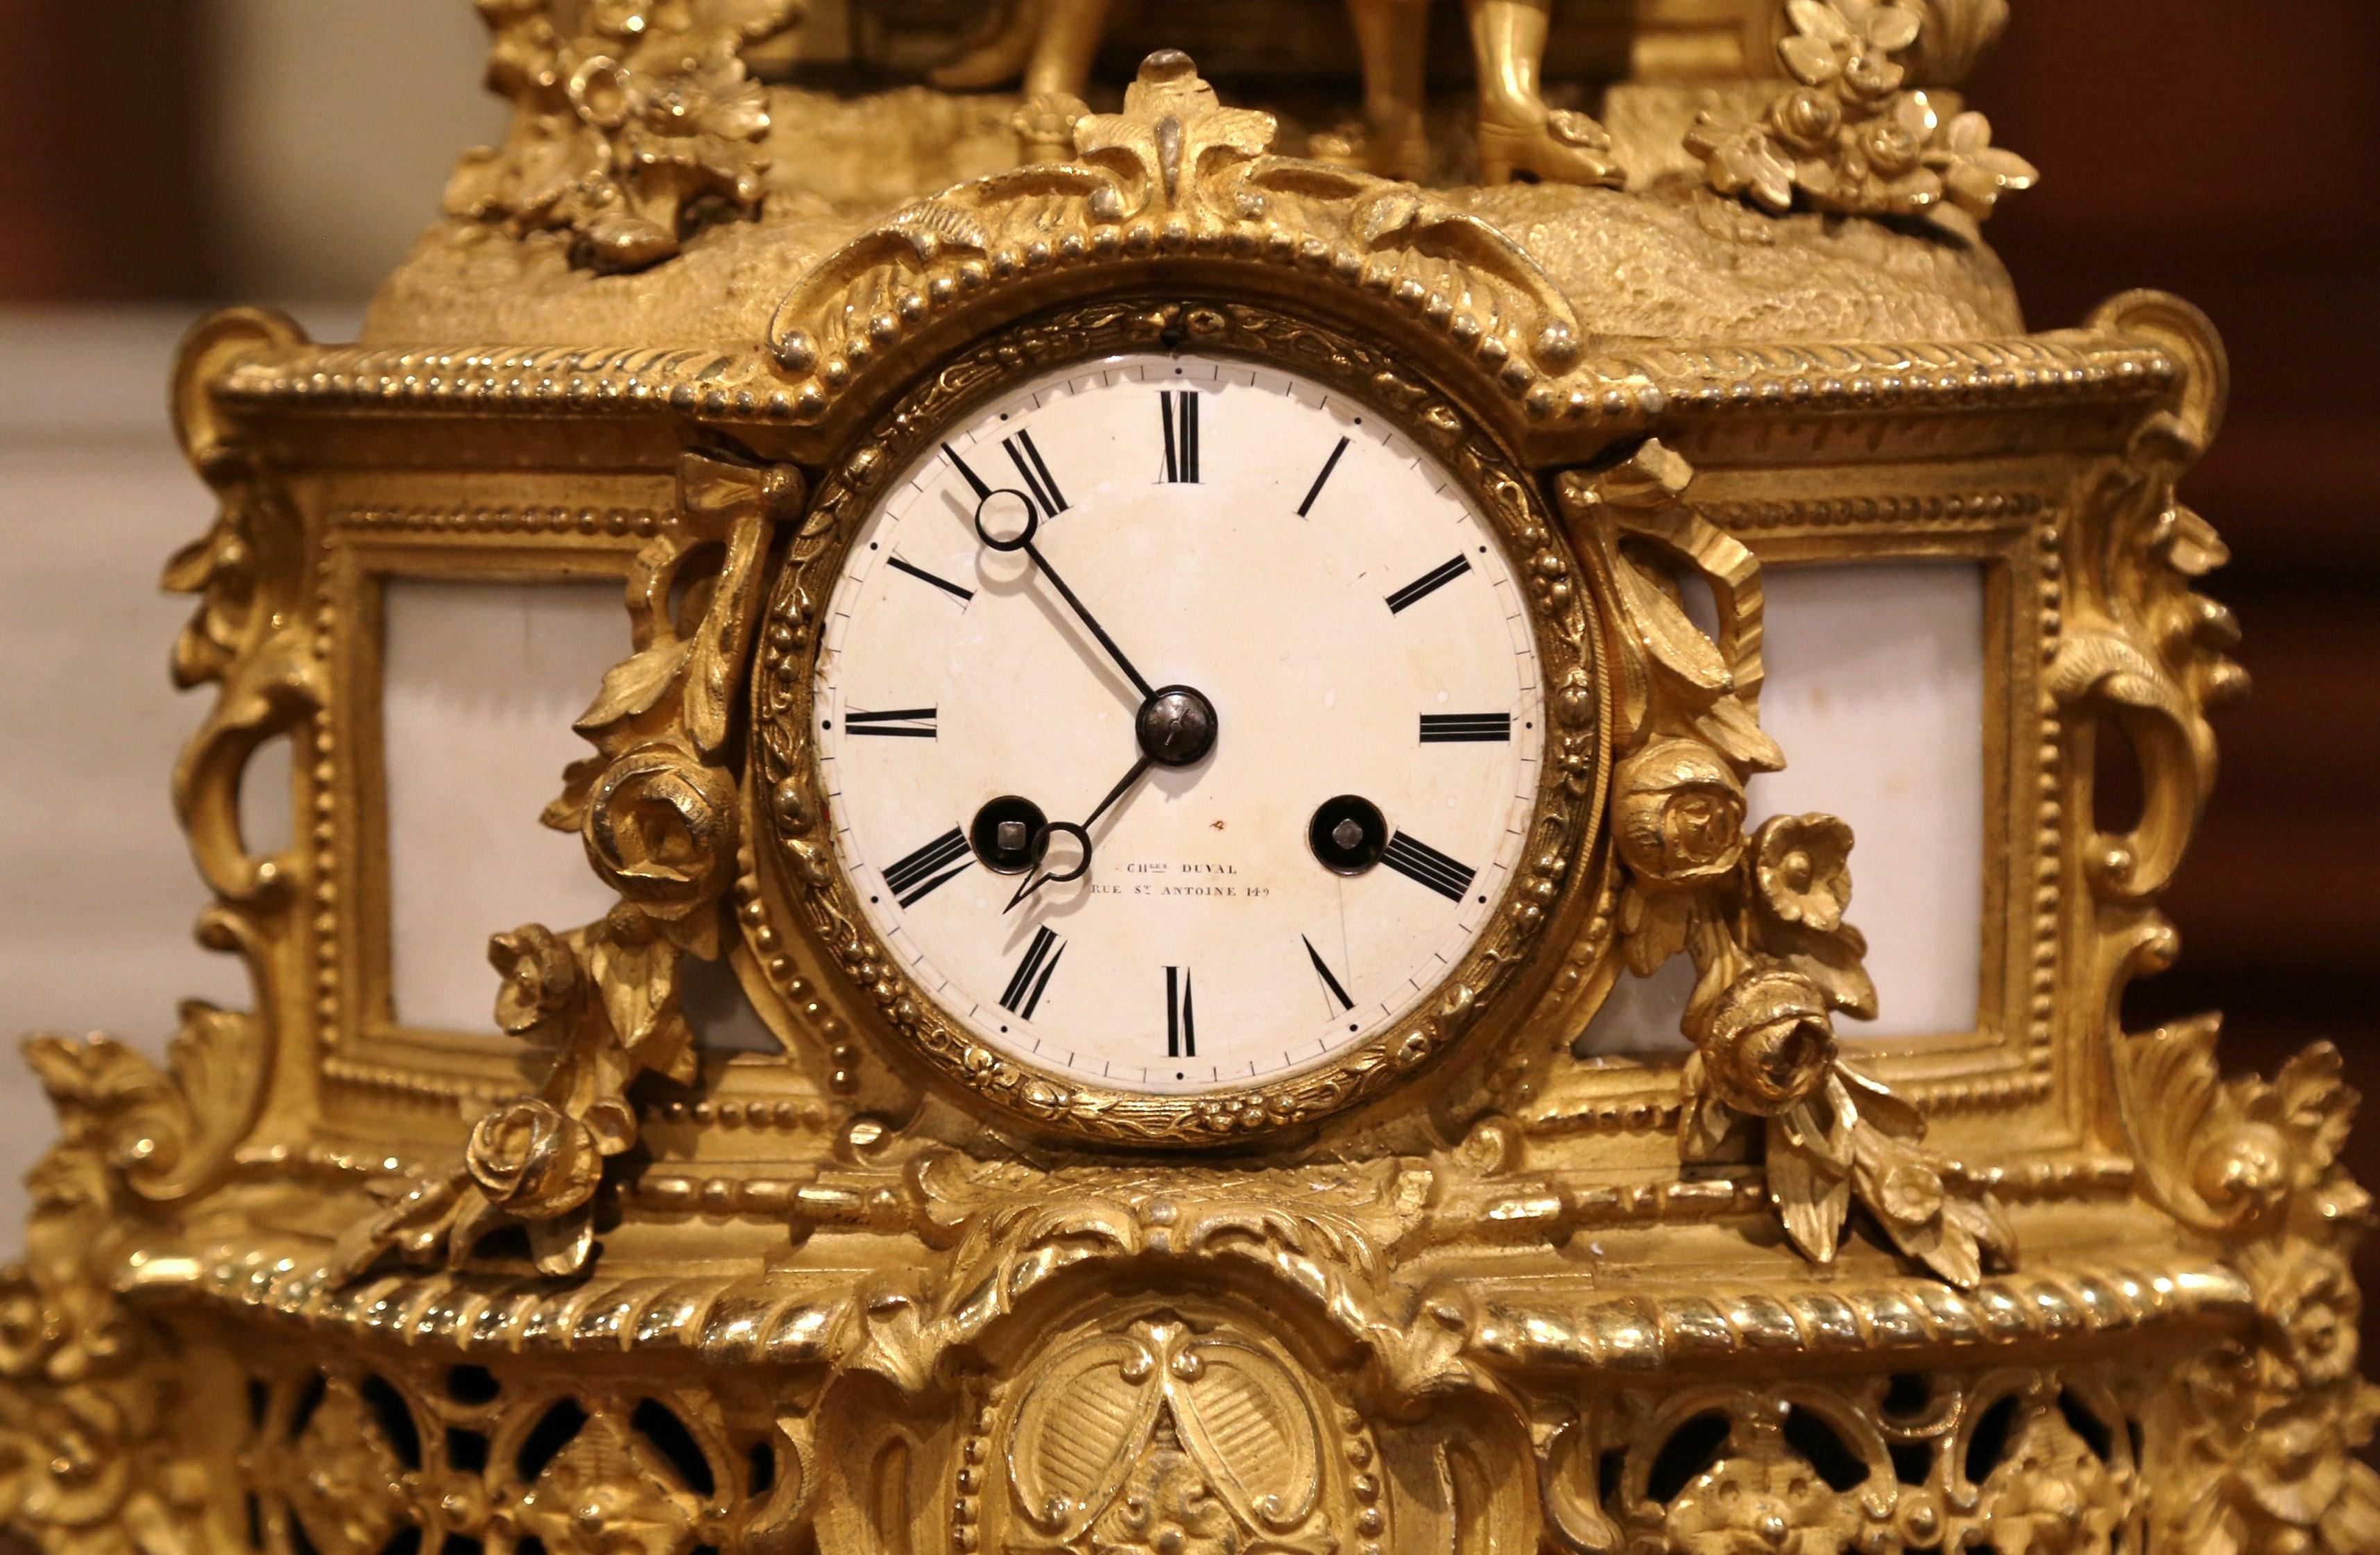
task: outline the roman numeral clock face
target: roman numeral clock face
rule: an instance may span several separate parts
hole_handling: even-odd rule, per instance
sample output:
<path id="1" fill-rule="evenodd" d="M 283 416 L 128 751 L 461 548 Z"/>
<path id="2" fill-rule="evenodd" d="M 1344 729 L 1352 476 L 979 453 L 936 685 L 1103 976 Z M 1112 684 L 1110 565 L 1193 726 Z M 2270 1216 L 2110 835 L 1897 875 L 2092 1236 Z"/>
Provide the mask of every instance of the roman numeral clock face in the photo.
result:
<path id="1" fill-rule="evenodd" d="M 1391 1027 L 1439 988 L 1495 917 L 1527 843 L 1544 748 L 1541 671 L 1524 591 L 1469 491 L 1380 416 L 1297 376 L 1238 362 L 1170 356 L 1105 359 L 1032 383 L 950 427 L 879 501 L 853 541 L 827 609 L 811 715 L 841 864 L 868 921 L 914 983 L 959 1027 L 1053 1075 L 1110 1090 L 1178 1095 L 1239 1088 L 1308 1069 Z"/>

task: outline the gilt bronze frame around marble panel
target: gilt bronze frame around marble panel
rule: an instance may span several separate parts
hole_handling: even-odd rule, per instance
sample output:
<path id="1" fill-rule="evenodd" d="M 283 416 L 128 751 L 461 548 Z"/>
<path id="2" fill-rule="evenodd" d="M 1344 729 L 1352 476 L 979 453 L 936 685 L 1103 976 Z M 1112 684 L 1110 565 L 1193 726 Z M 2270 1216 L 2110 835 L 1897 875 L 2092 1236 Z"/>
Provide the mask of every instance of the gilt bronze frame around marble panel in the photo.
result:
<path id="1" fill-rule="evenodd" d="M 2044 707 L 2040 666 L 2056 639 L 2058 565 L 2074 460 L 2053 455 L 1995 461 L 1985 480 L 1967 468 L 1946 480 L 1930 469 L 1904 485 L 1873 464 L 1851 480 L 1822 465 L 1795 468 L 1792 440 L 1853 437 L 1837 419 L 1780 415 L 1760 466 L 1701 465 L 1707 509 L 1772 565 L 1954 556 L 1977 562 L 1987 577 L 1987 826 L 2019 832 L 2008 797 L 2022 791 L 2039 795 L 2033 833 L 1989 839 L 1985 856 L 2007 861 L 1985 881 L 1986 944 L 1979 1020 L 1971 1040 L 1861 1044 L 1881 1073 L 1938 1109 L 2000 1111 L 2050 1100 L 2056 1043 L 2091 1040 L 2086 1025 L 2053 1031 L 2039 982 L 2058 966 L 2052 937 L 2062 883 L 2040 866 L 2080 840 L 2050 830 L 2077 813 L 2067 800 L 2060 715 Z M 340 802 L 329 821 L 365 842 L 347 861 L 336 897 L 356 906 L 323 918 L 341 927 L 334 964 L 358 994 L 324 1043 L 323 1072 L 334 1083 L 490 1099 L 518 1083 L 518 1066 L 507 1043 L 402 1031 L 387 1022 L 385 883 L 379 880 L 375 644 L 377 580 L 395 576 L 504 580 L 625 577 L 635 552 L 674 524 L 671 477 L 662 471 L 508 476 L 500 495 L 459 473 L 374 471 L 367 479 L 370 507 L 341 504 L 338 478 L 324 483 L 321 546 L 336 601 L 328 635 L 342 686 L 332 745 L 355 758 L 329 768 Z M 1662 1079 L 1579 1074 L 1540 1105 L 1545 1127 L 1559 1132 L 1582 1125 L 1674 1127 L 1677 1103 Z M 771 1109 L 791 1099 L 735 1061 L 729 1091 L 751 1085 Z M 1689 430 L 1677 445 L 1694 448 L 1704 433 Z M 1873 397 L 1852 379 L 1844 397 Z M 2025 639 L 2042 646 L 2028 654 L 2010 650 Z M 1815 395 L 1826 380 L 1811 375 L 1804 395 Z"/>

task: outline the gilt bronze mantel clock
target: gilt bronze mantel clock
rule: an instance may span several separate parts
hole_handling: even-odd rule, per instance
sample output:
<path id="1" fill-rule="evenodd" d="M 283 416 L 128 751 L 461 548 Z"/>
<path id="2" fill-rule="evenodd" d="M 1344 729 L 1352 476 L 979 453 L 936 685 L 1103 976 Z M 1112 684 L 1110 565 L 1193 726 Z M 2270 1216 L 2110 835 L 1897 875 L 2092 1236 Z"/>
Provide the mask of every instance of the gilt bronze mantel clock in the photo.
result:
<path id="1" fill-rule="evenodd" d="M 2366 1202 L 2336 1162 L 2353 1102 L 2326 1048 L 2266 1080 L 2217 1075 L 2214 1021 L 2127 1030 L 2119 995 L 2174 954 L 2157 906 L 2214 777 L 2208 709 L 2242 688 L 2225 612 L 2193 590 L 2226 552 L 2173 490 L 2221 419 L 2222 348 L 2186 303 L 2134 292 L 2074 328 L 2028 334 L 1980 224 L 2035 176 L 1957 91 L 2007 19 L 2002 0 L 1384 0 L 1181 6 L 1082 0 L 480 0 L 509 137 L 470 157 L 353 346 L 314 345 L 277 314 L 235 310 L 191 332 L 173 386 L 179 430 L 221 517 L 166 573 L 200 601 L 172 668 L 218 694 L 174 782 L 212 907 L 199 932 L 253 973 L 252 1009 L 187 1005 L 169 1073 L 105 1038 L 30 1041 L 65 1135 L 37 1172 L 27 1260 L 0 1282 L 0 1518 L 60 1555 L 759 1555 L 763 1552 L 2353 1551 L 2380 1548 L 2349 1252 Z M 605 589 L 620 647 L 577 687 L 579 747 L 543 810 L 469 798 L 480 767 L 392 711 L 427 642 L 399 601 L 423 581 L 523 602 Z M 577 836 L 602 905 L 487 923 L 492 1018 L 437 1018 L 409 1002 L 407 889 L 451 919 L 462 888 L 415 868 L 468 819 L 480 863 L 512 872 L 511 837 Z M 287 847 L 243 820 L 243 776 L 270 742 L 292 748 Z M 2093 777 L 2107 741 L 2130 748 L 2143 802 L 2116 815 Z M 468 801 L 427 833 L 395 796 L 429 771 Z M 1897 686 L 1898 712 L 1847 735 L 1824 709 Z M 1945 776 L 1854 790 L 1931 751 Z"/>

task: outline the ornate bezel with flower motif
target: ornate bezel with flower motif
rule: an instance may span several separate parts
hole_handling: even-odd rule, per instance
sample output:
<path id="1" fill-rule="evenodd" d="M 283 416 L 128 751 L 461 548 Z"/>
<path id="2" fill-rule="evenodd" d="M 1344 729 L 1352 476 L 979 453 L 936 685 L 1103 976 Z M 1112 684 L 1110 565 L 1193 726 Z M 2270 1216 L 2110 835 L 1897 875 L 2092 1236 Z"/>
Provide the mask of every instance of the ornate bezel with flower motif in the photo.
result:
<path id="1" fill-rule="evenodd" d="M 1557 953 L 1548 929 L 1581 903 L 1605 784 L 1605 696 L 1592 600 L 1571 551 L 1525 476 L 1452 395 L 1415 376 L 1390 353 L 1315 322 L 1238 302 L 1169 302 L 1130 296 L 1076 306 L 992 333 L 879 417 L 863 444 L 836 460 L 771 587 L 756 677 L 751 785 L 772 888 L 760 896 L 759 924 L 771 928 L 772 900 L 825 949 L 886 1031 L 939 1074 L 1030 1124 L 1119 1143 L 1183 1146 L 1220 1145 L 1343 1113 L 1439 1059 L 1492 1014 L 1500 1019 L 1527 1008 Z M 1129 349 L 1167 349 L 1254 359 L 1306 374 L 1397 420 L 1417 444 L 1430 447 L 1466 488 L 1524 577 L 1553 720 L 1523 869 L 1478 942 L 1410 1016 L 1318 1065 L 1276 1081 L 1184 1097 L 1143 1096 L 1087 1085 L 993 1051 L 944 1015 L 906 977 L 867 923 L 822 826 L 825 809 L 810 730 L 819 613 L 873 498 L 954 417 L 1025 376 Z"/>

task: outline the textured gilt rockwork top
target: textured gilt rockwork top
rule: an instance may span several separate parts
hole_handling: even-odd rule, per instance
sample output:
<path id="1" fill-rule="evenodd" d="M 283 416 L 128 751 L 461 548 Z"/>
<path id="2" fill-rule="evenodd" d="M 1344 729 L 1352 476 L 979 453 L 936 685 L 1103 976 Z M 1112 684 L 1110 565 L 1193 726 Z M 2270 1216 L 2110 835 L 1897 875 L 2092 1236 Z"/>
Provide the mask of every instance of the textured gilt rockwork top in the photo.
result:
<path id="1" fill-rule="evenodd" d="M 1983 115 L 1960 110 L 1954 86 L 2005 20 L 1999 0 L 1798 4 L 1780 23 L 1756 4 L 1664 26 L 1661 6 L 1635 48 L 1639 75 L 1594 0 L 1558 8 L 1548 28 L 1540 4 L 1471 6 L 1479 86 L 1423 70 L 1386 31 L 1429 32 L 1441 52 L 1460 8 L 1391 0 L 1286 6 L 1302 58 L 1246 45 L 1278 17 L 1123 6 L 1103 36 L 1091 6 L 1024 1 L 983 18 L 995 34 L 952 58 L 948 31 L 903 30 L 898 6 L 808 18 L 787 0 L 734 6 L 672 0 L 589 6 L 572 31 L 571 8 L 481 0 L 496 39 L 490 79 L 518 106 L 509 140 L 468 158 L 448 192 L 448 212 L 376 298 L 363 339 L 384 344 L 613 341 L 634 317 L 638 343 L 706 344 L 752 340 L 786 288 L 838 249 L 913 201 L 1037 161 L 1071 157 L 1074 122 L 1117 91 L 1074 60 L 1120 60 L 1134 38 L 1189 48 L 1238 103 L 1272 110 L 1277 152 L 1419 182 L 1450 210 L 1478 217 L 1525 247 L 1594 335 L 1717 341 L 1969 339 L 2022 333 L 2007 276 L 1974 234 L 2000 190 L 2032 181 L 2022 160 L 1991 148 Z M 1548 55 L 1602 74 L 1521 91 L 1507 80 Z M 886 85 L 894 64 L 923 67 L 924 82 Z M 1602 122 L 1548 102 L 1600 100 Z"/>

